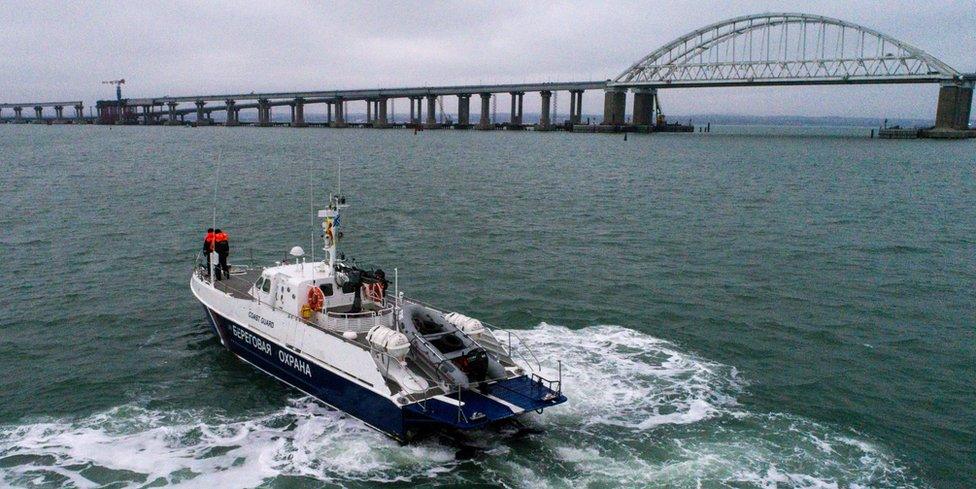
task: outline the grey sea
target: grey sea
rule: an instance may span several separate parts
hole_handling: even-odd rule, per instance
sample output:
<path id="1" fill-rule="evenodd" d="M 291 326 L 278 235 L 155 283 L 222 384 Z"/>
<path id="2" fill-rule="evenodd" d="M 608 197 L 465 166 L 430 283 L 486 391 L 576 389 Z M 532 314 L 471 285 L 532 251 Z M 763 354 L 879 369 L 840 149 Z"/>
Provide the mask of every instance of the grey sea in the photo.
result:
<path id="1" fill-rule="evenodd" d="M 867 138 L 867 129 L 714 129 L 711 134 L 612 135 L 516 132 L 214 128 L 2 126 L 0 140 L 0 485 L 22 487 L 370 487 L 384 482 L 393 487 L 544 487 L 815 488 L 973 487 L 976 467 L 976 142 L 888 141 Z M 476 435 L 473 454 L 437 437 L 404 447 L 254 370 L 220 347 L 188 288 L 190 270 L 216 206 L 217 223 L 232 237 L 231 263 L 271 264 L 295 245 L 311 246 L 310 193 L 320 207 L 336 182 L 337 164 L 351 207 L 343 216 L 345 255 L 398 272 L 401 289 L 415 297 L 516 330 L 547 360 L 561 359 L 568 403 L 525 421 L 542 432 L 517 439 L 495 431 Z"/>

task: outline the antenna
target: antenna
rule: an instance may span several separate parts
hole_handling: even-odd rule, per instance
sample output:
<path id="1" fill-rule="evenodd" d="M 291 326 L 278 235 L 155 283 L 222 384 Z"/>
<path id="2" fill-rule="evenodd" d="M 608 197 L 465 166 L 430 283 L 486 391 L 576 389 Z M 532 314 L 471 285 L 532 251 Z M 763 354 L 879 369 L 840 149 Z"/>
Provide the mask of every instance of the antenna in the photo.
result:
<path id="1" fill-rule="evenodd" d="M 219 183 L 219 174 L 222 149 L 218 148 L 216 159 L 215 168 L 213 192 L 213 218 L 212 225 L 215 230 L 216 228 L 217 202 L 217 191 Z M 211 285 L 213 285 L 215 280 L 214 267 L 214 251 L 210 250 L 210 273 Z"/>
<path id="2" fill-rule="evenodd" d="M 314 194 L 313 167 L 311 159 L 309 157 L 309 194 L 310 216 L 310 240 L 311 260 L 314 264 L 314 256 L 315 246 L 314 242 L 315 226 Z"/>

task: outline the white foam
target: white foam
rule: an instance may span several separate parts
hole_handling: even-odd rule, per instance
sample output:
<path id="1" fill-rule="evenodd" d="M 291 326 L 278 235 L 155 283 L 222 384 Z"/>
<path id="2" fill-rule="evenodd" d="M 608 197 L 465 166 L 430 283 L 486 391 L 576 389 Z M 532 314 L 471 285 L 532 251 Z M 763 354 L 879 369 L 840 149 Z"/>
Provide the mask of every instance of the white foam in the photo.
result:
<path id="1" fill-rule="evenodd" d="M 564 391 L 571 401 L 567 406 L 554 409 L 553 413 L 577 415 L 589 423 L 647 429 L 666 424 L 687 424 L 707 419 L 737 405 L 736 397 L 742 389 L 734 368 L 707 361 L 680 350 L 673 344 L 629 329 L 613 326 L 597 326 L 575 331 L 543 323 L 538 328 L 518 333 L 553 361 L 558 358 L 563 360 Z"/>
<path id="2" fill-rule="evenodd" d="M 12 456 L 25 457 L 23 462 L 0 464 L 0 482 L 10 485 L 57 485 L 62 483 L 93 488 L 101 484 L 87 477 L 86 467 L 117 471 L 117 477 L 135 488 L 158 480 L 172 486 L 255 487 L 279 475 L 304 476 L 340 485 L 356 481 L 417 483 L 432 480 L 449 483 L 481 482 L 512 487 L 649 486 L 732 486 L 816 488 L 913 486 L 914 482 L 884 449 L 854 432 L 843 432 L 788 414 L 750 412 L 736 401 L 744 386 L 735 368 L 705 360 L 669 342 L 618 326 L 597 326 L 576 330 L 545 324 L 531 330 L 517 332 L 546 360 L 563 359 L 564 392 L 571 401 L 523 421 L 545 429 L 528 443 L 516 443 L 497 433 L 479 433 L 482 454 L 471 462 L 454 460 L 455 448 L 428 441 L 403 447 L 358 422 L 303 397 L 271 412 L 239 413 L 232 417 L 198 410 L 160 411 L 127 405 L 78 420 L 42 420 L 0 427 L 0 461 Z"/>
<path id="3" fill-rule="evenodd" d="M 99 485 L 66 467 L 93 466 L 119 471 L 129 471 L 142 475 L 133 484 L 160 479 L 173 486 L 254 487 L 267 479 L 281 474 L 309 476 L 323 480 L 356 480 L 395 481 L 430 476 L 453 465 L 453 449 L 431 444 L 403 447 L 355 421 L 305 398 L 296 400 L 281 410 L 248 418 L 228 419 L 193 411 L 163 413 L 132 406 L 124 406 L 79 421 L 59 420 L 3 428 L 0 435 L 0 452 L 5 456 L 53 455 L 53 463 L 33 463 L 0 469 L 2 480 L 12 483 L 43 477 L 47 474 L 59 474 L 81 488 Z"/>

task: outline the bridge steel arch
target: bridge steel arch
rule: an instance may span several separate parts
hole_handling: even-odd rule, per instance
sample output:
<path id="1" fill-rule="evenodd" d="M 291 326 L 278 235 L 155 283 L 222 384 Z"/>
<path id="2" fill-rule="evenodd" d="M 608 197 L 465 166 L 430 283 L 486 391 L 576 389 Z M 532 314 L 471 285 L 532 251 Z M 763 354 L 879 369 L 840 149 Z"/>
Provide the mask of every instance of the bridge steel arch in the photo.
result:
<path id="1" fill-rule="evenodd" d="M 658 88 L 743 86 L 813 85 L 912 83 L 941 83 L 936 127 L 967 130 L 971 107 L 974 76 L 962 74 L 937 58 L 912 45 L 864 26 L 834 18 L 800 13 L 765 13 L 737 17 L 709 25 L 682 36 L 643 57 L 613 79 L 608 81 L 604 123 L 616 124 L 623 120 L 624 91 L 635 90 L 634 120 L 649 120 L 646 111 Z"/>
<path id="2" fill-rule="evenodd" d="M 961 73 L 918 48 L 869 28 L 834 18 L 797 13 L 768 13 L 733 18 L 704 27 L 672 41 L 642 58 L 612 80 L 611 85 L 662 87 L 742 85 L 795 85 L 873 83 L 928 83 L 961 79 Z"/>

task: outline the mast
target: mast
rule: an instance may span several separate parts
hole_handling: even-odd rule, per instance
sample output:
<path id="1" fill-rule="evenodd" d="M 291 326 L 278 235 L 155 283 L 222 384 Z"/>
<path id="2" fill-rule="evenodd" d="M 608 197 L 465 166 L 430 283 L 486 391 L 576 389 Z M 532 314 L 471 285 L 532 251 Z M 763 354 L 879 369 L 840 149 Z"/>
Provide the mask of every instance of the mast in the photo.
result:
<path id="1" fill-rule="evenodd" d="M 318 216 L 324 220 L 322 224 L 324 237 L 323 244 L 323 250 L 328 258 L 328 269 L 335 271 L 335 264 L 337 257 L 337 246 L 338 242 L 341 238 L 341 230 L 340 210 L 346 207 L 345 198 L 340 195 L 331 195 L 328 208 L 319 211 Z"/>

